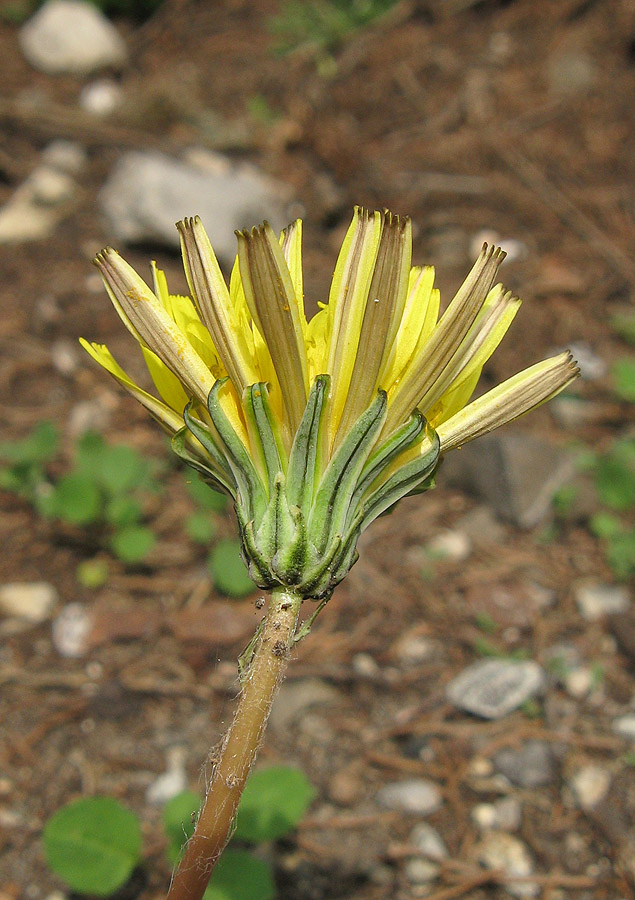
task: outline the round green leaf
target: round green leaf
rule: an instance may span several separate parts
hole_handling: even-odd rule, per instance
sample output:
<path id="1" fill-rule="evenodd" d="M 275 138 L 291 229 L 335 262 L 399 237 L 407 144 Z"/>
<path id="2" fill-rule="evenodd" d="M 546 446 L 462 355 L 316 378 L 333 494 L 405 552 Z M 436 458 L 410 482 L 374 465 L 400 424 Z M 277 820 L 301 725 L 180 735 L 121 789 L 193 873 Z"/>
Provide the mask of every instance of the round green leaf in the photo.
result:
<path id="1" fill-rule="evenodd" d="M 612 368 L 612 372 L 615 389 L 619 397 L 634 404 L 635 402 L 635 359 L 629 357 L 625 357 L 615 361 Z"/>
<path id="2" fill-rule="evenodd" d="M 49 866 L 73 890 L 102 897 L 108 896 L 126 883 L 140 859 L 141 845 L 141 835 L 138 822 L 134 814 L 111 797 L 86 797 L 69 804 L 57 811 L 47 822 L 43 835 L 45 854 Z"/>
<path id="3" fill-rule="evenodd" d="M 109 499 L 105 508 L 105 518 L 108 523 L 118 528 L 122 528 L 126 526 L 134 524 L 139 521 L 142 515 L 142 509 L 138 502 L 129 496 L 123 495 L 118 495 Z"/>
<path id="4" fill-rule="evenodd" d="M 97 589 L 102 586 L 107 582 L 109 574 L 108 562 L 103 559 L 96 558 L 85 560 L 78 564 L 76 571 L 76 576 L 79 583 L 83 586 L 89 589 Z"/>
<path id="5" fill-rule="evenodd" d="M 214 547 L 209 558 L 209 565 L 215 586 L 217 590 L 229 596 L 238 598 L 246 596 L 257 589 L 250 577 L 241 556 L 239 540 L 227 539 L 218 542 Z"/>
<path id="6" fill-rule="evenodd" d="M 117 532 L 111 539 L 111 544 L 113 551 L 122 562 L 132 564 L 141 561 L 150 551 L 156 543 L 156 536 L 152 530 L 145 526 L 130 525 Z"/>
<path id="7" fill-rule="evenodd" d="M 253 856 L 248 851 L 228 850 L 224 852 L 214 870 L 203 900 L 272 900 L 275 894 L 275 887 L 269 866 L 263 861 Z"/>
<path id="8" fill-rule="evenodd" d="M 80 472 L 73 471 L 61 478 L 57 483 L 51 496 L 51 504 L 52 514 L 70 523 L 77 525 L 84 525 L 95 521 L 100 517 L 102 509 L 102 498 L 98 486 L 90 477 Z"/>
<path id="9" fill-rule="evenodd" d="M 260 770 L 249 777 L 240 802 L 237 818 L 235 836 L 243 840 L 256 843 L 280 838 L 293 829 L 300 821 L 316 794 L 315 789 L 300 770 L 284 766 L 276 766 Z"/>
<path id="10" fill-rule="evenodd" d="M 179 857 L 182 846 L 192 835 L 194 828 L 193 814 L 198 811 L 201 801 L 200 797 L 192 791 L 184 791 L 167 802 L 163 811 L 163 821 L 164 829 L 169 840 L 167 851 L 168 859 L 171 865 L 175 864 Z"/>
<path id="11" fill-rule="evenodd" d="M 208 512 L 200 510 L 191 514 L 185 521 L 185 529 L 190 539 L 198 543 L 209 544 L 216 534 L 216 527 L 215 523 Z"/>

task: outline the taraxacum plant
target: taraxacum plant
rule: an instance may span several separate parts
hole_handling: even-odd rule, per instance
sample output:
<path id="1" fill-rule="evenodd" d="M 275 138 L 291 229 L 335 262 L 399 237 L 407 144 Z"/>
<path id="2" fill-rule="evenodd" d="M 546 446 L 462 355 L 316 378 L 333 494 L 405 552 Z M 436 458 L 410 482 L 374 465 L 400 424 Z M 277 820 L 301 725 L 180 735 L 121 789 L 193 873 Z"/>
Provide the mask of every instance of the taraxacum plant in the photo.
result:
<path id="1" fill-rule="evenodd" d="M 505 334 L 521 303 L 495 280 L 505 253 L 487 245 L 442 316 L 432 267 L 411 267 L 412 240 L 410 219 L 356 208 L 337 261 L 328 300 L 308 322 L 305 315 L 299 219 L 277 237 L 268 224 L 238 233 L 238 254 L 228 287 L 199 218 L 178 222 L 185 270 L 192 298 L 170 295 L 164 274 L 152 264 L 152 288 L 112 249 L 103 250 L 95 260 L 117 312 L 140 345 L 160 400 L 135 384 L 103 345 L 81 343 L 171 434 L 173 450 L 234 501 L 245 560 L 255 584 L 271 593 L 268 609 L 241 663 L 242 690 L 234 720 L 225 738 L 194 833 L 174 877 L 168 900 L 200 900 L 213 868 L 230 835 L 240 795 L 259 746 L 275 692 L 283 676 L 292 645 L 303 636 L 356 559 L 358 536 L 375 518 L 406 495 L 427 490 L 443 454 L 513 420 L 556 395 L 579 374 L 568 352 L 535 364 L 469 403 L 483 366 Z M 299 613 L 303 600 L 317 601 L 316 611 L 300 624 Z"/>

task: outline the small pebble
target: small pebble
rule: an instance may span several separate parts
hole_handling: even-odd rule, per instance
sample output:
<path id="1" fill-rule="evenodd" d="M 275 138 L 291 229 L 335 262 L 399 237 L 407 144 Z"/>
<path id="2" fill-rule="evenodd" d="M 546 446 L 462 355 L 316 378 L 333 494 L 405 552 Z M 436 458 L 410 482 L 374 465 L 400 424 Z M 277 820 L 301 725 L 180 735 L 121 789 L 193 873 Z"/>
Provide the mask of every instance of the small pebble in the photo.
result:
<path id="1" fill-rule="evenodd" d="M 543 787 L 555 781 L 557 774 L 554 756 L 549 744 L 543 741 L 531 740 L 516 748 L 504 748 L 495 755 L 495 767 L 514 784 L 520 787 L 527 788 Z"/>
<path id="2" fill-rule="evenodd" d="M 425 821 L 416 825 L 412 830 L 409 837 L 409 843 L 419 851 L 424 857 L 435 862 L 439 862 L 449 857 L 449 852 L 443 840 L 437 830 Z"/>
<path id="3" fill-rule="evenodd" d="M 564 684 L 567 691 L 571 696 L 577 699 L 582 699 L 589 694 L 593 686 L 594 679 L 593 672 L 587 667 L 580 667 L 574 669 L 566 674 L 564 678 Z"/>
<path id="4" fill-rule="evenodd" d="M 629 589 L 624 586 L 607 584 L 594 581 L 583 581 L 574 585 L 574 595 L 579 610 L 584 619 L 588 621 L 595 621 L 607 615 L 625 612 L 630 606 L 631 601 Z"/>
<path id="5" fill-rule="evenodd" d="M 59 139 L 53 141 L 45 147 L 42 153 L 42 161 L 49 167 L 55 169 L 68 175 L 77 175 L 84 169 L 87 163 L 87 155 L 82 145 L 76 142 L 63 139 Z"/>
<path id="6" fill-rule="evenodd" d="M 426 548 L 429 554 L 434 557 L 441 559 L 446 559 L 458 562 L 462 561 L 468 558 L 472 550 L 472 544 L 470 538 L 465 532 L 457 530 L 446 530 L 437 535 L 427 543 Z"/>
<path id="7" fill-rule="evenodd" d="M 75 602 L 66 605 L 61 611 L 53 623 L 52 630 L 53 644 L 61 656 L 69 658 L 79 658 L 87 652 L 89 638 L 93 625 L 93 620 L 91 614 L 82 604 Z"/>
<path id="8" fill-rule="evenodd" d="M 613 729 L 618 735 L 631 740 L 635 740 L 635 713 L 631 713 L 618 718 L 613 721 Z"/>
<path id="9" fill-rule="evenodd" d="M 492 831 L 486 834 L 476 851 L 478 860 L 488 869 L 501 870 L 507 875 L 516 878 L 525 878 L 534 874 L 534 864 L 529 850 L 526 845 L 517 838 L 503 832 Z M 540 886 L 534 883 L 509 881 L 504 884 L 507 892 L 518 898 L 531 898 L 537 896 L 541 890 Z"/>
<path id="10" fill-rule="evenodd" d="M 446 695 L 449 701 L 459 708 L 486 719 L 498 719 L 504 717 L 540 692 L 545 684 L 545 674 L 539 665 L 533 661 L 518 662 L 500 659 L 486 659 L 474 663 L 453 679 L 446 687 Z"/>
<path id="11" fill-rule="evenodd" d="M 106 116 L 113 112 L 122 103 L 122 90 L 115 81 L 108 79 L 99 79 L 84 86 L 79 97 L 79 104 L 86 111 L 97 116 Z"/>
<path id="12" fill-rule="evenodd" d="M 439 866 L 429 860 L 420 858 L 412 858 L 406 863 L 405 872 L 408 881 L 413 884 L 425 884 L 435 880 L 438 876 L 440 871 Z"/>
<path id="13" fill-rule="evenodd" d="M 426 779 L 413 779 L 400 782 L 386 784 L 377 792 L 377 802 L 385 808 L 402 812 L 424 816 L 436 812 L 443 805 L 443 798 L 439 787 L 433 782 Z"/>
<path id="14" fill-rule="evenodd" d="M 380 669 L 374 658 L 369 653 L 357 653 L 352 659 L 351 664 L 356 675 L 366 678 L 374 678 L 379 674 Z"/>
<path id="15" fill-rule="evenodd" d="M 570 779 L 569 783 L 579 807 L 585 811 L 592 810 L 605 796 L 609 789 L 611 781 L 611 774 L 606 768 L 593 764 L 589 764 L 578 770 Z"/>
<path id="16" fill-rule="evenodd" d="M 0 587 L 0 611 L 7 615 L 14 616 L 35 624 L 39 624 L 48 618 L 58 598 L 57 592 L 54 586 L 46 582 L 38 582 L 28 583 L 9 583 Z"/>
<path id="17" fill-rule="evenodd" d="M 166 753 L 166 771 L 155 779 L 146 791 L 146 801 L 151 804 L 162 805 L 185 790 L 187 786 L 185 767 L 186 752 L 184 747 L 178 746 L 169 749 Z"/>

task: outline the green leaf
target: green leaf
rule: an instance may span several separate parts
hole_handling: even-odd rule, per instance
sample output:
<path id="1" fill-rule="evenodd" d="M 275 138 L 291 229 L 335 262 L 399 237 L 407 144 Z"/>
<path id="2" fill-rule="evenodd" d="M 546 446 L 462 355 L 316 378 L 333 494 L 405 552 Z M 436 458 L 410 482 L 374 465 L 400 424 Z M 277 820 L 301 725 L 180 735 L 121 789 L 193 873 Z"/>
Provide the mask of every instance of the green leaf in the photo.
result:
<path id="1" fill-rule="evenodd" d="M 186 486 L 188 492 L 194 501 L 203 509 L 218 512 L 223 511 L 227 505 L 227 496 L 219 492 L 214 490 L 202 480 L 199 476 L 192 472 L 188 472 L 185 478 Z"/>
<path id="2" fill-rule="evenodd" d="M 633 529 L 611 537 L 606 548 L 606 554 L 607 560 L 615 575 L 622 580 L 626 580 L 635 574 L 635 529 Z"/>
<path id="3" fill-rule="evenodd" d="M 142 560 L 156 544 L 156 535 L 149 527 L 136 525 L 129 525 L 114 534 L 111 540 L 111 547 L 116 556 L 124 563 L 133 564 Z"/>
<path id="4" fill-rule="evenodd" d="M 622 522 L 615 516 L 608 512 L 598 512 L 589 519 L 589 527 L 591 531 L 596 537 L 609 539 L 622 532 Z"/>
<path id="5" fill-rule="evenodd" d="M 595 482 L 598 493 L 602 501 L 615 510 L 628 510 L 635 501 L 635 468 L 630 464 L 628 459 L 621 458 L 620 454 L 615 452 L 600 458 L 597 462 L 595 469 Z"/>
<path id="6" fill-rule="evenodd" d="M 240 542 L 235 539 L 226 539 L 218 542 L 214 547 L 209 558 L 209 566 L 215 586 L 218 591 L 232 597 L 240 598 L 246 596 L 256 590 L 256 586 L 249 576 L 248 572 L 240 552 Z"/>
<path id="7" fill-rule="evenodd" d="M 610 325 L 613 331 L 625 340 L 628 344 L 635 345 L 635 314 L 631 313 L 619 313 L 611 317 L 610 321 Z"/>
<path id="8" fill-rule="evenodd" d="M 255 857 L 247 851 L 241 850 L 227 850 L 222 855 L 214 870 L 208 887 L 205 892 L 203 900 L 272 900 L 275 894 L 275 887 L 269 865 L 265 862 Z"/>
<path id="9" fill-rule="evenodd" d="M 50 514 L 72 524 L 79 525 L 85 525 L 100 519 L 102 512 L 102 495 L 97 485 L 89 476 L 79 471 L 73 471 L 59 479 L 48 498 L 48 509 Z"/>
<path id="10" fill-rule="evenodd" d="M 118 528 L 120 528 L 137 523 L 142 518 L 142 509 L 139 503 L 130 496 L 120 495 L 110 498 L 106 504 L 104 512 L 105 518 L 108 523 Z"/>
<path id="11" fill-rule="evenodd" d="M 612 373 L 615 390 L 620 398 L 629 402 L 635 402 L 635 359 L 626 357 L 616 360 L 612 367 Z"/>
<path id="12" fill-rule="evenodd" d="M 86 797 L 69 804 L 59 810 L 48 820 L 43 833 L 45 854 L 49 866 L 72 890 L 102 897 L 108 896 L 126 883 L 140 859 L 141 845 L 141 834 L 138 822 L 134 814 L 111 797 Z"/>
<path id="13" fill-rule="evenodd" d="M 235 836 L 243 840 L 255 843 L 281 838 L 293 829 L 300 821 L 316 794 L 315 789 L 300 770 L 284 766 L 274 766 L 252 773 L 247 782 L 239 806 L 236 825 Z"/>
<path id="14" fill-rule="evenodd" d="M 209 544 L 215 536 L 217 531 L 216 525 L 209 513 L 201 510 L 189 515 L 185 522 L 185 530 L 190 539 L 196 542 L 204 544 Z"/>
<path id="15" fill-rule="evenodd" d="M 194 830 L 193 816 L 199 809 L 201 802 L 199 795 L 191 791 L 184 791 L 167 802 L 163 811 L 163 823 L 165 832 L 169 840 L 167 851 L 168 859 L 171 865 L 175 864 L 179 858 L 182 847 L 191 836 Z"/>
<path id="16" fill-rule="evenodd" d="M 57 451 L 59 442 L 59 430 L 50 422 L 45 421 L 39 423 L 25 439 L 14 441 L 0 442 L 0 460 L 11 463 L 18 463 L 22 465 L 47 462 L 54 457 Z"/>
<path id="17" fill-rule="evenodd" d="M 78 462 L 81 469 L 88 474 L 109 494 L 114 495 L 121 494 L 143 485 L 148 476 L 149 467 L 147 461 L 133 448 L 123 444 L 115 445 L 107 445 L 101 436 L 89 433 L 82 438 L 78 445 Z"/>
<path id="18" fill-rule="evenodd" d="M 103 586 L 107 582 L 109 574 L 109 569 L 107 561 L 103 559 L 96 558 L 82 561 L 77 567 L 76 572 L 76 577 L 79 583 L 84 587 L 88 589 L 96 589 Z"/>

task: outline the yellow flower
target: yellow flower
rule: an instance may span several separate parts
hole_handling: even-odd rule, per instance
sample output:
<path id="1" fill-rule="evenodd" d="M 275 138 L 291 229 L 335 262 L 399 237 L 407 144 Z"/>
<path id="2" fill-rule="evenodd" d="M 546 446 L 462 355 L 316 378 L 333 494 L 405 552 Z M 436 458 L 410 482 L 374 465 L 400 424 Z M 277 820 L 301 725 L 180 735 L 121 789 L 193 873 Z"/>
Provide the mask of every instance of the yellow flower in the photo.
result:
<path id="1" fill-rule="evenodd" d="M 432 267 L 411 267 L 412 241 L 410 219 L 356 208 L 337 261 L 328 300 L 308 322 L 304 310 L 300 220 L 287 227 L 278 240 L 268 224 L 238 233 L 238 252 L 228 286 L 199 218 L 178 222 L 186 275 L 192 298 L 169 294 L 164 274 L 152 265 L 152 288 L 114 251 L 107 248 L 95 260 L 117 312 L 140 344 L 159 399 L 137 386 L 102 345 L 81 341 L 86 350 L 126 388 L 175 438 L 174 447 L 212 482 L 234 496 L 251 573 L 264 584 L 292 579 L 315 588 L 307 574 L 309 557 L 315 573 L 332 551 L 343 569 L 353 561 L 356 536 L 373 518 L 405 494 L 427 484 L 442 454 L 518 417 L 557 394 L 579 374 L 568 352 L 538 363 L 469 403 L 482 369 L 511 324 L 521 302 L 495 281 L 504 252 L 486 246 L 442 316 Z M 295 539 L 295 575 L 281 565 L 280 517 L 287 516 L 290 545 Z M 322 580 L 316 595 L 332 589 L 332 580 Z M 304 562 L 298 563 L 298 545 L 304 546 Z M 276 545 L 270 519 L 276 518 Z"/>

